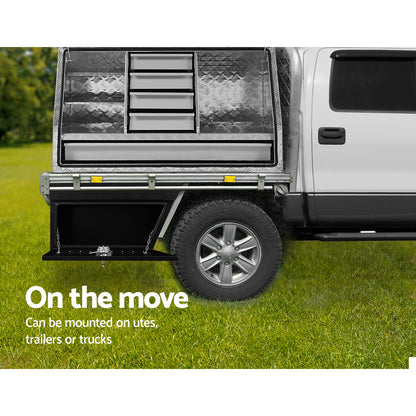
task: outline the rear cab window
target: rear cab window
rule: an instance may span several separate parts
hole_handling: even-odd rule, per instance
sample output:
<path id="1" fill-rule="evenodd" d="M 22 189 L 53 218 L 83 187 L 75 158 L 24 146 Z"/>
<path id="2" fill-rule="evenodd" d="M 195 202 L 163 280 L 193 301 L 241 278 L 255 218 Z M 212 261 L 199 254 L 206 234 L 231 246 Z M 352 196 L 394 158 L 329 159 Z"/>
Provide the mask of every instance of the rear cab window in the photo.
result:
<path id="1" fill-rule="evenodd" d="M 416 51 L 402 51 L 350 50 L 341 50 L 331 53 L 332 63 L 330 90 L 330 105 L 332 110 L 337 111 L 362 112 L 416 112 Z"/>

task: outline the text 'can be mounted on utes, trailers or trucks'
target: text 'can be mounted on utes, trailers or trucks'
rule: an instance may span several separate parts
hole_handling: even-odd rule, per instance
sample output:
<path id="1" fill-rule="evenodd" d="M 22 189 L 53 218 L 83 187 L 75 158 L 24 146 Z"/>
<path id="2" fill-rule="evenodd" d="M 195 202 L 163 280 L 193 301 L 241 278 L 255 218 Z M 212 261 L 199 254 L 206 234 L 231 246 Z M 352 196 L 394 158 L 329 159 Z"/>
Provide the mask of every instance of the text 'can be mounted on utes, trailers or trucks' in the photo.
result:
<path id="1" fill-rule="evenodd" d="M 172 260 L 179 279 L 191 293 L 210 298 L 236 300 L 249 298 L 264 290 L 277 274 L 282 258 L 282 236 L 288 229 L 294 238 L 325 241 L 416 240 L 416 77 L 416 50 L 387 49 L 285 48 L 98 48 L 64 48 L 59 51 L 53 135 L 53 171 L 41 174 L 41 192 L 50 206 L 51 250 L 43 256 L 43 260 Z M 166 239 L 170 248 L 168 254 L 153 250 L 158 237 Z"/>

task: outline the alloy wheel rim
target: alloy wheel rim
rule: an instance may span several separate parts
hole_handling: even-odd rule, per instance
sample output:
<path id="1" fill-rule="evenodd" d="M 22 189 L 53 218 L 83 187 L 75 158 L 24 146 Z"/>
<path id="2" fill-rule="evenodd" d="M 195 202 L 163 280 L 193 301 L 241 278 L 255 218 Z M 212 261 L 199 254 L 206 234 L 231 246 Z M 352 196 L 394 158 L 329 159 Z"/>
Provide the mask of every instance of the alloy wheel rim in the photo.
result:
<path id="1" fill-rule="evenodd" d="M 255 233 L 245 225 L 235 222 L 222 222 L 209 228 L 200 238 L 197 245 L 196 255 L 196 259 L 199 269 L 204 277 L 217 285 L 226 287 L 238 285 L 250 279 L 256 272 L 260 263 L 262 253 L 260 243 Z"/>

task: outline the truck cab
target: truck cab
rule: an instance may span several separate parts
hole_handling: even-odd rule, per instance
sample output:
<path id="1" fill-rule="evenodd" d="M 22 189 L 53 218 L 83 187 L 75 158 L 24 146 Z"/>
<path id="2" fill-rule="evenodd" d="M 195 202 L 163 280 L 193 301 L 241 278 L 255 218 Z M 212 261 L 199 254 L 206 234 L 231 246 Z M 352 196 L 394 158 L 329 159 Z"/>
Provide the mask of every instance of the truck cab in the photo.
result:
<path id="1" fill-rule="evenodd" d="M 59 52 L 53 137 L 53 171 L 41 174 L 41 192 L 51 208 L 51 245 L 43 260 L 172 261 L 179 279 L 188 291 L 202 297 L 231 300 L 247 299 L 263 291 L 276 276 L 282 261 L 282 241 L 287 237 L 323 241 L 416 240 L 416 169 L 413 160 L 416 149 L 416 51 L 396 49 L 298 48 L 160 48 L 63 48 Z M 164 253 L 153 249 L 158 238 L 166 240 Z"/>
<path id="2" fill-rule="evenodd" d="M 306 234 L 312 233 L 311 237 L 327 240 L 396 239 L 411 239 L 415 238 L 416 210 L 415 190 L 416 168 L 413 160 L 416 149 L 415 136 L 416 114 L 416 92 L 415 51 L 403 50 L 345 49 L 323 48 L 301 51 L 303 79 L 301 110 L 302 135 L 299 152 L 296 191 L 304 194 L 307 214 L 303 224 Z"/>

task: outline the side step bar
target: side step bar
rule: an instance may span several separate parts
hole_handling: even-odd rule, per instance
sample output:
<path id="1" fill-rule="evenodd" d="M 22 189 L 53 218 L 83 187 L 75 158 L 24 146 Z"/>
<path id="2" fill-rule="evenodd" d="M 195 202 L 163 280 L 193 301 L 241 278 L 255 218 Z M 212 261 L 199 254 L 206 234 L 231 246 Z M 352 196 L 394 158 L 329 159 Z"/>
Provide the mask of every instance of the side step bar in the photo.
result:
<path id="1" fill-rule="evenodd" d="M 358 232 L 346 232 L 344 233 L 325 233 L 315 234 L 314 238 L 320 241 L 407 241 L 416 240 L 416 232 L 364 232 L 366 233 Z"/>

